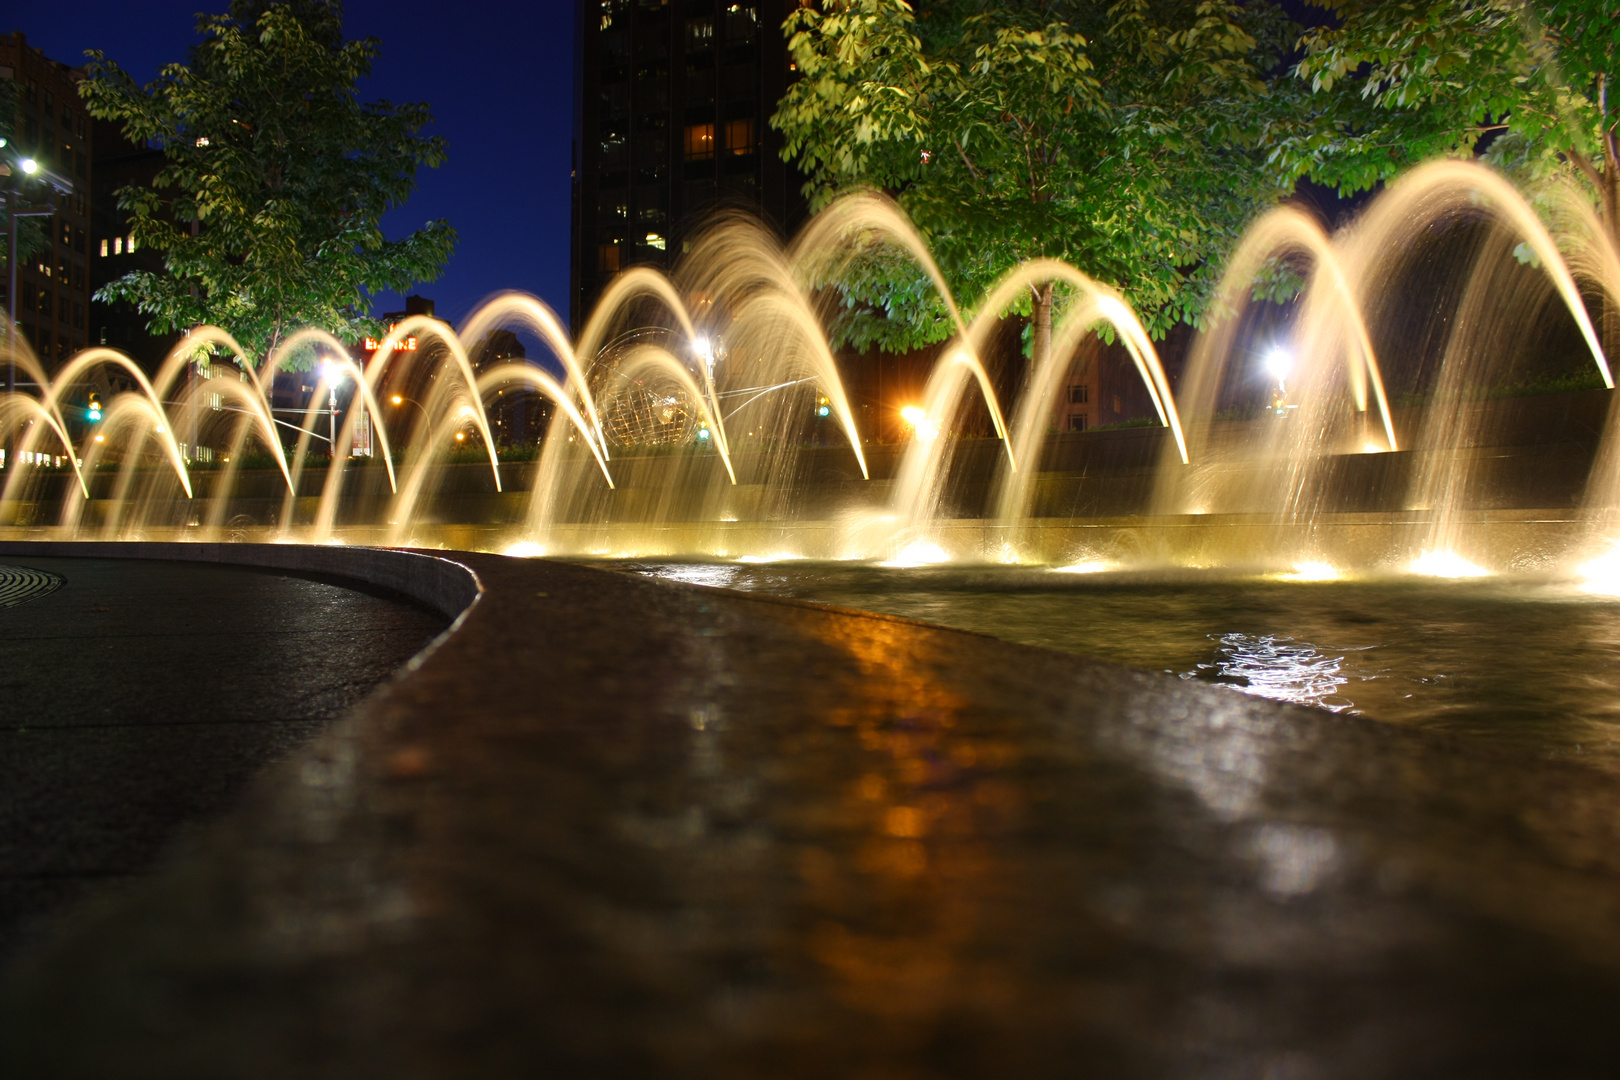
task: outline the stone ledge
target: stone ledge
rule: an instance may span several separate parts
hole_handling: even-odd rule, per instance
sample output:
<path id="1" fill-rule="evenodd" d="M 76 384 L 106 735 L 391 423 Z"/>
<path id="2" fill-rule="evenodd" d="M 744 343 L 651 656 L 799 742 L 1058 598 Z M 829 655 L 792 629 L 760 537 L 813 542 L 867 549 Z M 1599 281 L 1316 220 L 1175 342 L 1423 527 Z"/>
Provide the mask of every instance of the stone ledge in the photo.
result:
<path id="1" fill-rule="evenodd" d="M 1620 800 L 1611 778 L 1570 764 L 1518 760 L 1467 745 L 956 631 L 555 563 L 456 553 L 485 591 L 455 632 L 123 901 L 93 913 L 13 975 L 0 999 L 0 1074 L 36 1077 L 523 1076 L 1030 1077 L 1087 1075 L 1492 1076 L 1606 1075 L 1620 1065 L 1611 1019 L 1620 995 Z"/>
<path id="2" fill-rule="evenodd" d="M 475 572 L 453 559 L 421 552 L 390 549 L 323 545 L 84 541 L 0 541 L 0 557 L 32 554 L 41 557 L 125 558 L 214 563 L 325 574 L 392 590 L 415 600 L 455 621 L 477 601 L 482 589 Z"/>

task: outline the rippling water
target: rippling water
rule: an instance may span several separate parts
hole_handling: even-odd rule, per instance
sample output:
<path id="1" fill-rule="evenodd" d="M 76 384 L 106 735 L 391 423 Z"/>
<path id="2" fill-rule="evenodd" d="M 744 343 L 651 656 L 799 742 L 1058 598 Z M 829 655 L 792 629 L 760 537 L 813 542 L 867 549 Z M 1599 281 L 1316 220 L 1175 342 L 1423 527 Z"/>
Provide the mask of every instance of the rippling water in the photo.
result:
<path id="1" fill-rule="evenodd" d="M 1396 580 L 1299 584 L 1271 580 L 1147 579 L 1108 574 L 1072 575 L 1014 567 L 885 569 L 863 565 L 798 563 L 752 565 L 674 563 L 635 565 L 639 571 L 700 584 L 771 593 L 898 615 L 1230 686 L 1242 692 L 1467 736 L 1549 756 L 1574 756 L 1620 771 L 1620 604 L 1525 582 Z"/>

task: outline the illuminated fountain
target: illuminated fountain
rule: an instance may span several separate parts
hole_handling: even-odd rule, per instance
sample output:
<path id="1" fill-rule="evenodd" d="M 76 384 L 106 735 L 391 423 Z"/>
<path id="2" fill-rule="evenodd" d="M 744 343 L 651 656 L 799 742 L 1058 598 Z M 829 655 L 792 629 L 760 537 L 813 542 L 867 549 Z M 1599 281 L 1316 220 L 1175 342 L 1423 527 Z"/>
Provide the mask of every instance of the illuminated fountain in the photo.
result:
<path id="1" fill-rule="evenodd" d="M 1448 576 L 1604 556 L 1620 505 L 1620 437 L 1605 435 L 1582 514 L 1562 507 L 1552 542 L 1480 517 L 1477 472 L 1490 411 L 1475 394 L 1558 306 L 1606 387 L 1614 383 L 1587 300 L 1620 301 L 1620 262 L 1589 208 L 1572 199 L 1547 225 L 1503 178 L 1477 165 L 1447 161 L 1413 170 L 1335 236 L 1299 208 L 1282 207 L 1256 220 L 1229 261 L 1211 316 L 1175 382 L 1125 297 L 1072 266 L 1042 258 L 1015 267 L 973 305 L 961 305 L 903 212 L 885 197 L 862 193 L 833 203 L 786 249 L 750 218 L 726 214 L 697 236 L 673 275 L 636 267 L 615 278 L 575 338 L 539 299 L 516 293 L 491 298 L 458 331 L 425 315 L 406 319 L 361 360 L 329 334 L 307 329 L 258 362 L 217 327 L 194 328 L 150 378 L 115 349 L 86 349 L 52 375 L 22 347 L 12 359 L 33 391 L 0 403 L 0 436 L 10 448 L 0 518 L 18 536 L 219 538 L 472 546 L 549 554 L 852 559 L 909 565 L 950 561 L 1019 562 L 1073 568 L 1188 566 L 1270 570 L 1300 581 L 1401 568 Z M 1052 415 L 1090 334 L 1120 342 L 1152 408 L 1161 459 L 1132 519 L 1046 517 L 1038 492 L 1060 450 Z M 876 402 L 903 415 L 911 437 L 901 446 L 879 445 L 871 403 L 855 401 L 822 324 L 823 288 L 855 260 L 874 254 L 911 261 L 939 293 L 952 331 L 916 400 Z M 999 391 L 990 345 L 1006 313 L 1025 292 L 1052 282 L 1062 297 L 1048 354 Z M 1410 302 L 1414 250 L 1454 228 L 1472 229 L 1472 249 L 1447 263 L 1421 349 L 1403 337 L 1397 310 Z M 500 461 L 489 409 L 508 393 L 543 398 L 553 417 L 533 462 Z M 1387 383 L 1390 343 L 1429 367 L 1423 407 L 1397 407 Z M 529 333 L 545 347 L 543 360 L 489 362 L 477 350 L 497 329 Z M 1257 332 L 1256 280 L 1297 275 L 1300 298 Z M 278 418 L 272 397 L 277 376 L 297 369 L 315 384 L 296 420 Z M 95 426 L 73 415 L 86 386 L 107 376 L 121 384 Z M 477 480 L 457 449 L 474 448 L 488 467 Z M 467 495 L 459 517 L 446 484 Z M 970 471 L 979 490 L 959 498 Z"/>

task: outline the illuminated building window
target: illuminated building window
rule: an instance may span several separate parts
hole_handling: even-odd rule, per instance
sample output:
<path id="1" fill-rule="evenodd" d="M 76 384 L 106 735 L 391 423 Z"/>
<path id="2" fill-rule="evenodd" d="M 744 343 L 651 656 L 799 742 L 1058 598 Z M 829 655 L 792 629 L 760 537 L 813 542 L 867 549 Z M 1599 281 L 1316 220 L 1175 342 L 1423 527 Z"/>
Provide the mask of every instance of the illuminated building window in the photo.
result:
<path id="1" fill-rule="evenodd" d="M 658 233 L 654 232 L 650 232 L 646 234 L 645 243 L 649 246 L 661 251 L 666 250 L 667 244 L 665 237 Z"/>
<path id="2" fill-rule="evenodd" d="M 755 151 L 755 135 L 754 120 L 750 118 L 728 120 L 726 124 L 726 149 L 733 154 L 748 154 Z"/>
<path id="3" fill-rule="evenodd" d="M 732 4 L 727 7 L 725 16 L 726 36 L 728 43 L 737 44 L 751 42 L 754 38 L 757 27 L 757 16 L 754 7 L 740 4 Z"/>
<path id="4" fill-rule="evenodd" d="M 714 155 L 714 124 L 693 124 L 685 127 L 685 159 L 690 160 L 711 159 Z"/>
<path id="5" fill-rule="evenodd" d="M 107 240 L 103 239 L 100 245 L 100 257 L 107 257 L 109 253 L 109 244 Z"/>
<path id="6" fill-rule="evenodd" d="M 606 273 L 617 273 L 620 268 L 620 248 L 617 242 L 599 245 L 598 252 L 598 271 Z"/>
<path id="7" fill-rule="evenodd" d="M 125 242 L 125 249 L 126 253 L 134 253 L 136 249 L 136 242 L 133 234 L 129 234 Z"/>

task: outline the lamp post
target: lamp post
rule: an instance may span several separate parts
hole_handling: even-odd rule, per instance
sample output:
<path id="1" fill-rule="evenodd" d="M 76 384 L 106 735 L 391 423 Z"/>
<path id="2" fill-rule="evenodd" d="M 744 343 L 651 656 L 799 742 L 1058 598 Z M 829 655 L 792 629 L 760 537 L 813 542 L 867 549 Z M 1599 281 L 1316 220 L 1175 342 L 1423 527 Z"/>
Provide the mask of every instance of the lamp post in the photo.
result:
<path id="1" fill-rule="evenodd" d="M 329 449 L 331 456 L 336 457 L 336 415 L 337 407 L 336 388 L 344 377 L 343 370 L 328 357 L 322 360 L 322 372 L 329 389 Z"/>
<path id="2" fill-rule="evenodd" d="M 391 403 L 397 407 L 402 405 L 408 403 L 416 407 L 422 414 L 424 418 L 424 424 L 427 425 L 429 418 L 425 408 L 416 400 L 404 395 L 395 394 L 390 397 Z"/>
<path id="3" fill-rule="evenodd" d="M 55 214 L 55 208 L 19 210 L 15 178 L 10 180 L 6 192 L 6 205 L 8 216 L 8 331 L 10 352 L 7 358 L 6 392 L 9 397 L 16 392 L 16 357 L 18 327 L 16 306 L 18 289 L 18 218 L 23 217 L 46 217 Z M 50 169 L 41 166 L 32 158 L 18 158 L 7 152 L 6 173 L 9 180 L 19 170 L 25 178 L 39 177 L 62 195 L 72 195 L 73 182 Z M 7 444 L 5 456 L 6 467 L 10 469 L 10 448 Z M 9 141 L 0 140 L 0 150 L 9 150 Z"/>
<path id="4" fill-rule="evenodd" d="M 8 314 L 14 333 L 16 326 L 16 306 L 18 282 L 18 218 L 23 217 L 48 217 L 56 213 L 54 205 L 44 209 L 22 210 L 18 208 L 16 186 L 8 186 L 6 197 L 8 217 Z M 71 195 L 73 191 L 72 181 L 47 168 L 42 168 L 32 157 L 15 160 L 15 167 L 26 177 L 39 176 L 53 188 L 64 195 Z M 8 365 L 7 393 L 15 393 L 15 363 Z M 11 175 L 11 166 L 8 162 L 7 173 Z M 0 150 L 8 144 L 0 141 Z"/>

